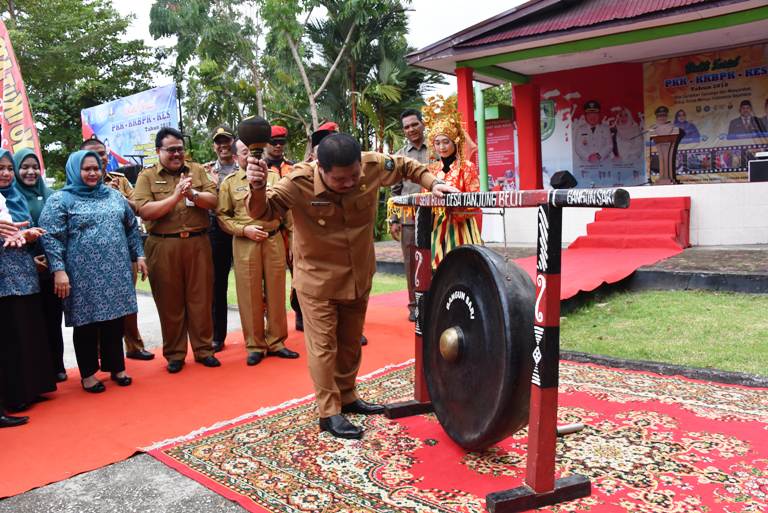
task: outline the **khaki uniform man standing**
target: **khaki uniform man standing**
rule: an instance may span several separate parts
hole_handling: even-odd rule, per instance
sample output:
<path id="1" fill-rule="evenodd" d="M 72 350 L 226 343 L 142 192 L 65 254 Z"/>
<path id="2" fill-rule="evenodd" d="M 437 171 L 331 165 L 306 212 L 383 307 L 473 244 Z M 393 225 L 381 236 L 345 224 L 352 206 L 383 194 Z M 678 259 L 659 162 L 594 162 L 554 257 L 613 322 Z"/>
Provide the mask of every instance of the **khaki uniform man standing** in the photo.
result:
<path id="1" fill-rule="evenodd" d="M 140 173 L 134 195 L 139 214 L 144 219 L 149 235 L 145 248 L 153 295 L 160 319 L 163 339 L 163 353 L 168 362 L 168 372 L 175 373 L 182 369 L 187 351 L 187 338 L 191 344 L 195 360 L 209 367 L 218 367 L 221 363 L 212 355 L 212 317 L 213 269 L 210 243 L 208 237 L 209 219 L 207 210 L 217 208 L 216 184 L 209 179 L 202 166 L 192 163 L 185 163 L 183 136 L 177 129 L 163 127 L 156 136 L 156 147 L 160 163 Z"/>
<path id="2" fill-rule="evenodd" d="M 154 359 L 154 354 L 146 350 L 138 326 L 137 312 L 124 317 L 124 332 L 123 337 L 125 348 L 125 358 L 148 361 Z M 137 209 L 134 200 L 134 189 L 125 175 L 115 171 L 105 173 L 103 182 L 120 192 L 135 212 Z M 103 170 L 107 168 L 109 157 L 105 145 L 95 135 L 81 143 L 80 149 L 85 149 L 96 152 L 103 161 Z M 137 281 L 137 265 L 134 261 L 132 268 L 134 287 Z"/>
<path id="3" fill-rule="evenodd" d="M 285 159 L 284 149 L 287 142 L 288 130 L 284 127 L 276 125 L 271 127 L 271 139 L 265 148 L 264 154 L 267 166 L 270 170 L 278 173 L 279 177 L 286 176 L 292 172 L 294 163 Z M 292 214 L 289 212 L 286 216 L 282 229 L 282 234 L 286 250 L 286 257 L 287 267 L 293 278 L 292 245 L 292 231 L 293 227 Z M 292 285 L 290 295 L 290 304 L 295 314 L 295 327 L 296 331 L 303 331 L 303 319 L 301 310 L 297 295 L 294 287 Z"/>
<path id="4" fill-rule="evenodd" d="M 411 216 L 401 219 L 395 214 L 390 220 L 390 233 L 395 240 L 400 240 L 408 289 L 409 300 L 408 307 L 409 313 L 408 320 L 412 322 L 416 321 L 416 305 L 414 279 L 413 271 L 411 265 L 411 248 L 415 246 L 415 219 Z M 423 164 L 428 164 L 430 160 L 430 152 L 425 142 L 424 132 L 425 128 L 420 111 L 413 109 L 407 109 L 400 115 L 403 131 L 408 142 L 395 154 L 408 157 L 416 160 Z M 420 186 L 410 182 L 402 181 L 392 187 L 392 195 L 407 195 L 421 192 Z"/>
<path id="5" fill-rule="evenodd" d="M 292 173 L 270 188 L 266 188 L 267 164 L 250 157 L 247 173 L 252 188 L 248 203 L 250 216 L 259 219 L 276 219 L 292 209 L 294 216 L 294 282 L 302 307 L 310 373 L 314 384 L 320 419 L 320 429 L 342 438 L 361 438 L 362 429 L 350 423 L 341 413 L 377 414 L 383 412 L 383 407 L 360 400 L 354 387 L 361 357 L 360 337 L 362 332 L 375 266 L 372 226 L 376 218 L 379 187 L 391 185 L 406 177 L 439 195 L 457 190 L 440 182 L 419 162 L 402 157 L 391 157 L 376 153 L 361 153 L 360 144 L 347 134 L 334 134 L 323 139 L 318 148 L 316 162 L 296 164 Z"/>
<path id="6" fill-rule="evenodd" d="M 237 141 L 237 158 L 241 169 L 228 176 L 221 184 L 218 201 L 217 218 L 221 228 L 233 236 L 232 247 L 238 304 L 247 353 L 247 366 L 257 365 L 267 355 L 293 359 L 300 355 L 288 349 L 283 345 L 288 335 L 285 301 L 286 258 L 280 220 L 255 220 L 248 214 L 246 200 L 250 190 L 245 171 L 249 150 L 242 141 Z M 281 176 L 274 172 L 268 172 L 267 187 L 277 182 Z M 264 297 L 266 301 L 267 326 L 265 331 L 264 312 Z"/>
<path id="7" fill-rule="evenodd" d="M 213 351 L 217 352 L 224 349 L 227 332 L 228 292 L 229 277 L 232 266 L 232 236 L 221 229 L 216 219 L 216 213 L 214 209 L 210 212 L 211 226 L 209 233 L 209 238 L 212 248 L 212 254 L 214 270 L 213 286 L 214 290 L 212 310 L 213 324 Z M 226 177 L 237 171 L 239 167 L 235 157 L 234 136 L 231 130 L 224 125 L 220 125 L 213 130 L 212 137 L 213 149 L 217 156 L 217 160 L 207 170 L 219 188 Z"/>

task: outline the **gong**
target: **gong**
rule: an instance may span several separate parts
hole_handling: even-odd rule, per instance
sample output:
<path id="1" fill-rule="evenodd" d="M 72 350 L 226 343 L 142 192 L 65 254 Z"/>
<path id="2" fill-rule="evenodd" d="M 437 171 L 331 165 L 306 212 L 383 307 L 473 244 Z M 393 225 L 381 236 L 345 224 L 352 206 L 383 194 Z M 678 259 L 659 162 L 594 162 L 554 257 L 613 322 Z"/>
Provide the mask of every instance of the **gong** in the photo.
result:
<path id="1" fill-rule="evenodd" d="M 438 266 L 425 302 L 423 362 L 425 379 L 436 416 L 447 434 L 462 447 L 469 450 L 481 450 L 501 440 L 525 426 L 528 421 L 531 376 L 533 367 L 535 287 L 525 271 L 491 250 L 481 246 L 464 245 L 450 251 Z"/>

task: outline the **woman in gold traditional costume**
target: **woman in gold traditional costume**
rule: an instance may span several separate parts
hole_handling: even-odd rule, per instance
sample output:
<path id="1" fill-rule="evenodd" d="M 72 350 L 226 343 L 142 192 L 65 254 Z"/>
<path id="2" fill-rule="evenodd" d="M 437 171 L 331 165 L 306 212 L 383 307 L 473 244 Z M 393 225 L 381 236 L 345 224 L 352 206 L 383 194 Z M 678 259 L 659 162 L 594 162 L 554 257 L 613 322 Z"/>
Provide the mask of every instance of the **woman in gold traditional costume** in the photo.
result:
<path id="1" fill-rule="evenodd" d="M 423 109 L 425 122 L 428 132 L 428 145 L 440 159 L 429 165 L 429 169 L 435 176 L 463 192 L 473 192 L 480 191 L 479 173 L 476 165 L 471 161 L 465 159 L 465 151 L 473 146 L 462 125 L 461 116 L 457 109 L 456 96 L 445 99 L 441 96 L 429 98 L 427 106 Z M 432 252 L 432 265 L 434 269 L 450 250 L 464 244 L 482 244 L 479 220 L 482 215 L 480 209 L 463 208 L 460 210 L 448 208 L 434 211 L 431 248 Z"/>

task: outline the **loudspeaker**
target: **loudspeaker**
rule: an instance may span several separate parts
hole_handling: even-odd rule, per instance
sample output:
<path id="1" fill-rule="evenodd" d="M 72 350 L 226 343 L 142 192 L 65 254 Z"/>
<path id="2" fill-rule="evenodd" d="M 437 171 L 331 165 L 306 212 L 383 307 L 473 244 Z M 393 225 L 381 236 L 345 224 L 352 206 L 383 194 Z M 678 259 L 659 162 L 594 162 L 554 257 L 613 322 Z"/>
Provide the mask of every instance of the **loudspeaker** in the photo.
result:
<path id="1" fill-rule="evenodd" d="M 551 177 L 550 181 L 550 185 L 555 189 L 565 189 L 574 188 L 577 184 L 577 180 L 570 172 L 566 171 L 558 171 Z"/>
<path id="2" fill-rule="evenodd" d="M 748 182 L 764 182 L 768 181 L 768 159 L 764 160 L 752 160 L 748 161 Z"/>

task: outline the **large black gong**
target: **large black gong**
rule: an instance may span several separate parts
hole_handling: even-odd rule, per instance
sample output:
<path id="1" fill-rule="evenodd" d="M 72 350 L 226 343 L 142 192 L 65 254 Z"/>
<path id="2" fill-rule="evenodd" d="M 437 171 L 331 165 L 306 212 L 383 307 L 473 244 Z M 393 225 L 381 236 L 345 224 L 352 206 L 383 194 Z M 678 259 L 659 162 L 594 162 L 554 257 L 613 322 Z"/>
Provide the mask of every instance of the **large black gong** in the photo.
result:
<path id="1" fill-rule="evenodd" d="M 503 439 L 526 425 L 528 417 L 532 362 L 535 289 L 530 277 L 517 265 L 485 247 L 466 245 L 450 251 L 438 267 L 426 299 L 423 344 L 424 372 L 431 400 L 440 423 L 451 438 L 467 450 L 481 450 Z"/>

